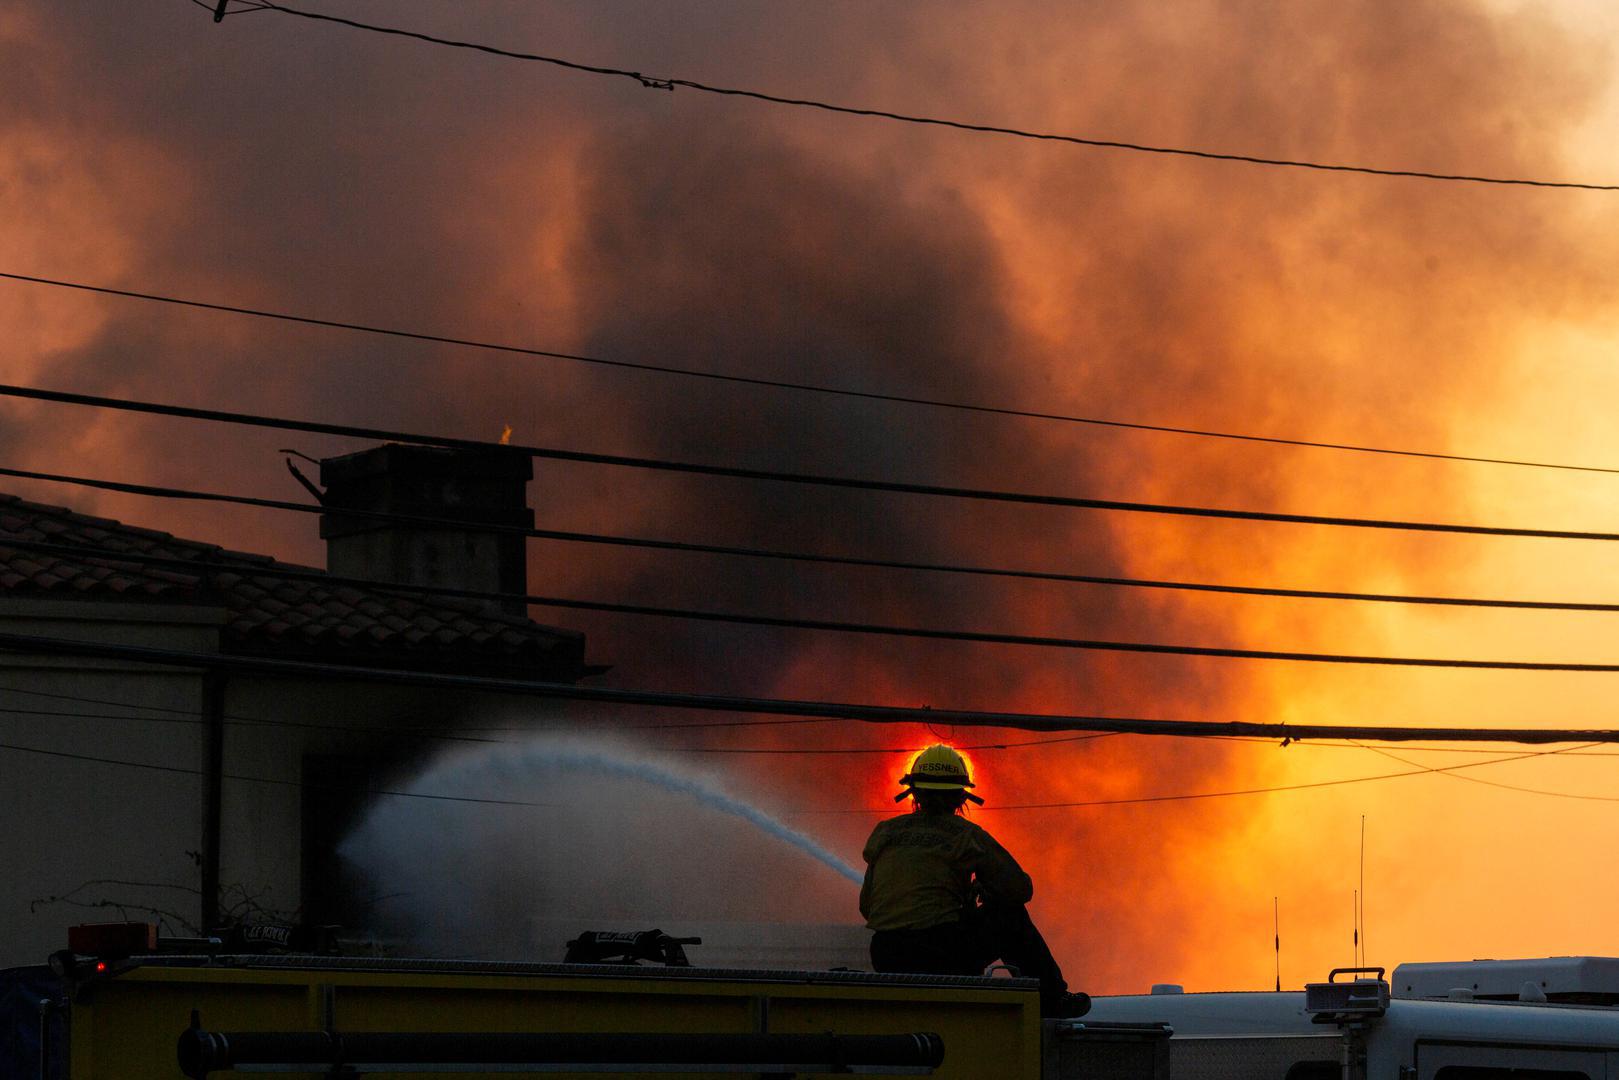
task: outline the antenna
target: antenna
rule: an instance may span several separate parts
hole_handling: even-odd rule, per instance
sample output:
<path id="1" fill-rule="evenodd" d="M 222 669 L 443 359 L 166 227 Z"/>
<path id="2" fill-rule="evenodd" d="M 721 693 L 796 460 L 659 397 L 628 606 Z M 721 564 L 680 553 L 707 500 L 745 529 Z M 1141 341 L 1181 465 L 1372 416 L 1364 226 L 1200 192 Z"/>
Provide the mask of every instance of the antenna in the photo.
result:
<path id="1" fill-rule="evenodd" d="M 1365 936 L 1364 932 L 1365 914 L 1364 887 L 1366 814 L 1361 814 L 1360 854 L 1359 861 L 1359 898 L 1357 937 L 1361 952 L 1360 965 L 1365 965 Z"/>
<path id="2" fill-rule="evenodd" d="M 1352 890 L 1352 954 L 1354 967 L 1360 965 L 1360 947 L 1359 931 L 1360 901 L 1359 890 Z"/>
<path id="3" fill-rule="evenodd" d="M 1279 929 L 1279 897 L 1273 897 L 1273 922 L 1276 977 L 1275 986 L 1276 991 L 1280 992 L 1280 952 Z"/>

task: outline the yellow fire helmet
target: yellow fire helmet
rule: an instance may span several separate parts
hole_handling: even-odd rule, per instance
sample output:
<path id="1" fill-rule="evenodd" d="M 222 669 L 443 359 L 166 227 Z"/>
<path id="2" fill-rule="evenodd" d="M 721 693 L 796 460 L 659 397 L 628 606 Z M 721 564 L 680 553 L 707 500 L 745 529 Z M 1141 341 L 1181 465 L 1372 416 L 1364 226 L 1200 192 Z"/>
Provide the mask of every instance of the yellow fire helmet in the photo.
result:
<path id="1" fill-rule="evenodd" d="M 921 751 L 911 764 L 911 771 L 899 779 L 903 789 L 895 798 L 896 803 L 912 796 L 915 790 L 962 790 L 968 800 L 981 805 L 985 800 L 965 790 L 974 786 L 965 760 L 961 754 L 951 747 L 941 744 L 935 744 Z"/>

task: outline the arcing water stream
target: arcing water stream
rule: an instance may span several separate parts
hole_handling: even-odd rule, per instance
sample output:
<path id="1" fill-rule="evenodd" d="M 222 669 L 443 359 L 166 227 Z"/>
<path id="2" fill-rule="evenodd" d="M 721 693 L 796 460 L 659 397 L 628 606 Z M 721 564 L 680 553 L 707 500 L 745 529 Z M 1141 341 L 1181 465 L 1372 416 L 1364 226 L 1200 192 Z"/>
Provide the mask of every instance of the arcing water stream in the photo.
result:
<path id="1" fill-rule="evenodd" d="M 543 783 L 545 773 L 556 771 L 638 781 L 693 798 L 701 804 L 745 821 L 767 834 L 802 851 L 858 885 L 863 874 L 807 836 L 752 805 L 723 791 L 710 782 L 665 766 L 588 744 L 547 740 L 527 742 L 510 749 L 495 749 L 430 770 L 420 778 L 430 789 L 471 793 L 487 790 L 491 777 L 529 774 Z"/>
<path id="2" fill-rule="evenodd" d="M 591 929 L 604 920 L 641 921 L 650 926 L 673 920 L 852 922 L 856 914 L 847 883 L 860 883 L 862 873 L 816 841 L 729 790 L 719 779 L 661 761 L 627 744 L 594 739 L 539 737 L 441 757 L 398 790 L 412 794 L 537 803 L 529 806 L 383 796 L 339 848 L 342 855 L 369 883 L 371 894 L 390 898 L 377 908 L 378 922 L 457 954 L 492 926 L 510 927 L 519 938 L 498 946 L 552 951 L 556 945 L 535 927 L 545 920 Z"/>

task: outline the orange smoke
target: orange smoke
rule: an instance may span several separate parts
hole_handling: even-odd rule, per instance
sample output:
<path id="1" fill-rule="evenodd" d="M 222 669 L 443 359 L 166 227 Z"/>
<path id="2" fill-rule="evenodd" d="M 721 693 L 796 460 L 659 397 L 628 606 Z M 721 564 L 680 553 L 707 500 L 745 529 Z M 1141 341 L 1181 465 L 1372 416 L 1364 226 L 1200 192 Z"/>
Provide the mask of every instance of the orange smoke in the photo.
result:
<path id="1" fill-rule="evenodd" d="M 0 180 L 0 225 L 29 269 L 550 349 L 773 379 L 1177 426 L 1611 465 L 1619 456 L 1613 425 L 1613 197 L 1310 173 L 1082 150 L 660 94 L 634 95 L 397 43 L 307 36 L 267 13 L 204 39 L 180 16 L 84 20 L 46 6 L 0 29 Z M 1619 934 L 1586 917 L 1619 889 L 1604 852 L 1619 843 L 1605 759 L 1562 757 L 1342 786 L 1306 786 L 1414 769 L 1366 748 L 1118 737 L 1030 745 L 1023 731 L 784 724 L 682 735 L 696 749 L 773 751 L 720 758 L 851 856 L 885 813 L 905 754 L 937 740 L 970 747 L 985 807 L 972 811 L 1036 876 L 1035 912 L 1076 984 L 1090 991 L 1265 986 L 1272 980 L 1272 897 L 1280 897 L 1284 984 L 1347 962 L 1363 812 L 1370 961 L 1619 949 Z M 721 72 L 725 81 L 1054 131 L 1257 154 L 1508 175 L 1619 174 L 1602 117 L 1613 100 L 1601 41 L 1547 13 L 1458 0 L 1386 0 L 1360 6 L 1016 2 L 977 9 L 874 5 L 625 24 L 585 7 L 466 15 L 454 34 Z M 75 299 L 39 299 L 4 286 L 0 304 L 20 376 L 63 387 L 456 434 L 481 431 L 497 407 L 541 444 L 814 472 L 1310 513 L 1614 528 L 1611 482 L 1603 477 L 1269 446 L 764 391 Z M 837 493 L 544 464 L 530 495 L 550 528 L 928 562 L 1365 592 L 1593 598 L 1614 570 L 1600 545 L 1436 538 Z M 1084 653 L 569 614 L 618 684 L 911 705 L 1213 720 L 1608 725 L 1613 677 L 1488 674 Z M 1185 593 L 592 548 L 535 542 L 531 591 L 670 606 L 1089 638 L 1429 656 L 1598 657 L 1612 637 L 1611 614 L 1507 613 Z M 286 478 L 268 438 L 105 416 L 78 444 L 62 443 L 57 413 L 11 409 L 3 438 L 27 465 L 283 497 Z M 97 512 L 312 563 L 322 557 L 309 523 L 265 516 L 259 524 L 102 495 Z M 142 61 L 183 37 L 187 65 L 154 75 Z M 391 17 L 432 30 L 441 13 L 423 3 Z M 1466 755 L 1395 751 L 1420 763 L 1459 764 Z M 54 488 L 29 495 L 88 505 Z"/>

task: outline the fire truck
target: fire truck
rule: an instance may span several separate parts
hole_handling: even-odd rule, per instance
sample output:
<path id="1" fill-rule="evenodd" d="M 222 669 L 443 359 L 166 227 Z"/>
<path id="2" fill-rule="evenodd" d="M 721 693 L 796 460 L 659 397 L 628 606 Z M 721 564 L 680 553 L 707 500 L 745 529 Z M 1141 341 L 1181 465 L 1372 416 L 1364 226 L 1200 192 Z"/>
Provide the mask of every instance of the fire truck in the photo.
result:
<path id="1" fill-rule="evenodd" d="M 866 973 L 703 968 L 686 960 L 683 940 L 656 933 L 580 935 L 564 963 L 477 962 L 328 955 L 284 951 L 291 939 L 266 932 L 256 943 L 279 951 L 233 952 L 225 941 L 160 941 L 146 928 L 82 929 L 50 965 L 0 971 L 0 1075 L 11 1080 L 169 1080 L 264 1073 L 327 1077 L 454 1075 L 736 1076 L 909 1075 L 961 1080 L 1195 1080 L 1218 1077 L 1303 1080 L 1619 1080 L 1619 959 L 1589 957 L 1401 965 L 1387 979 L 1382 969 L 1341 969 L 1297 992 L 1183 993 L 1169 985 L 1142 996 L 1098 997 L 1086 1017 L 1042 1021 L 1036 983 L 1015 977 L 950 978 Z"/>

